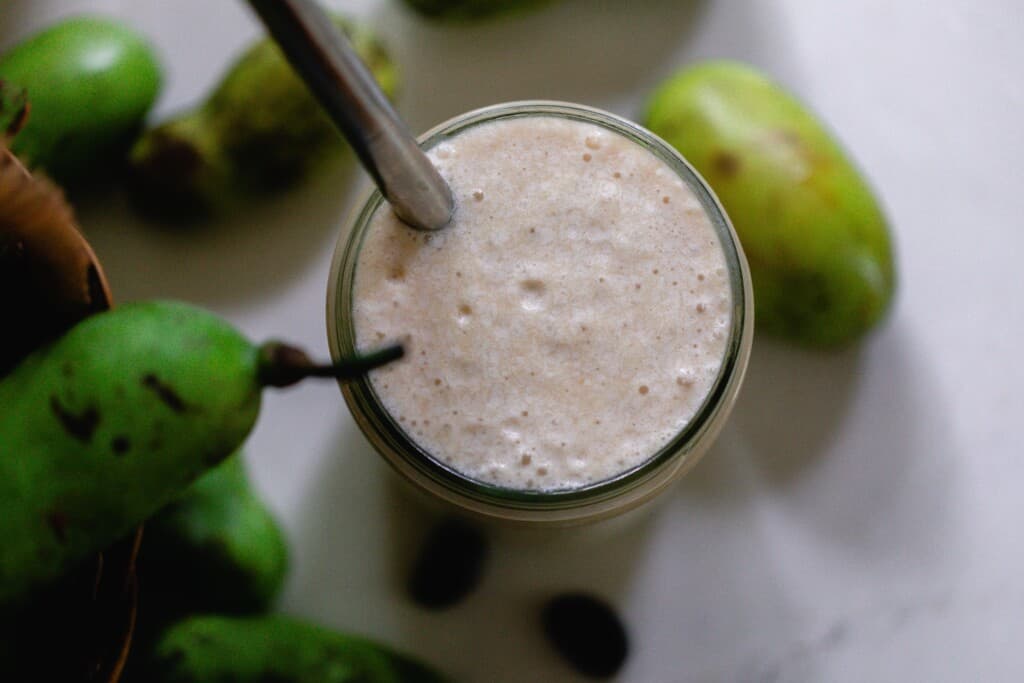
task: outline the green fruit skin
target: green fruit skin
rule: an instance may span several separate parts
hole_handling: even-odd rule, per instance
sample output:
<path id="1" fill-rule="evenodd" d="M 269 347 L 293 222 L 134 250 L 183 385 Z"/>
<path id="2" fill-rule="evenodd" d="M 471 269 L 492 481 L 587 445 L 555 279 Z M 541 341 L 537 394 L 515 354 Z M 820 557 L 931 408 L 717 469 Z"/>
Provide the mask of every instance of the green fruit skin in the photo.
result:
<path id="1" fill-rule="evenodd" d="M 407 4 L 422 15 L 434 19 L 445 21 L 476 21 L 528 11 L 549 3 L 553 0 L 405 0 Z"/>
<path id="2" fill-rule="evenodd" d="M 442 683 L 445 679 L 425 666 L 388 648 L 365 639 L 340 633 L 283 616 L 237 618 L 218 616 L 195 616 L 174 624 L 159 640 L 146 680 L 155 683 L 260 683 L 267 681 L 278 683 Z"/>
<path id="3" fill-rule="evenodd" d="M 151 129 L 138 140 L 130 153 L 129 188 L 134 203 L 148 215 L 165 218 L 186 218 L 223 211 L 239 197 L 260 195 L 290 187 L 307 176 L 325 157 L 345 147 L 342 136 L 301 79 L 294 72 L 276 44 L 266 38 L 251 46 L 236 62 L 204 103 Z M 380 42 L 367 30 L 336 17 L 336 24 L 343 30 L 387 96 L 395 94 L 398 72 Z"/>
<path id="4" fill-rule="evenodd" d="M 62 183 L 71 183 L 94 176 L 98 166 L 120 162 L 143 123 L 160 90 L 162 79 L 160 66 L 151 48 L 143 38 L 127 26 L 111 20 L 95 17 L 76 17 L 58 23 L 17 45 L 0 58 L 0 79 L 26 89 L 31 108 L 26 125 L 13 141 L 12 148 L 29 166 L 42 169 Z"/>
<path id="5" fill-rule="evenodd" d="M 795 99 L 751 67 L 732 62 L 709 62 L 684 70 L 663 84 L 650 100 L 644 125 L 676 148 L 708 181 L 732 220 L 749 263 L 755 297 L 755 316 L 761 329 L 808 347 L 836 347 L 861 337 L 883 317 L 893 297 L 895 282 L 892 244 L 887 221 L 869 186 L 820 122 Z"/>
<path id="6" fill-rule="evenodd" d="M 171 302 L 132 303 L 87 318 L 55 342 L 28 357 L 0 383 L 0 536 L 5 541 L 0 558 L 0 606 L 24 596 L 32 587 L 55 578 L 81 560 L 119 538 L 170 501 L 200 475 L 235 451 L 254 425 L 259 409 L 258 350 L 218 316 L 186 304 Z"/>
<path id="7" fill-rule="evenodd" d="M 181 496 L 146 523 L 145 538 L 140 557 L 141 595 L 140 618 L 145 619 L 151 614 L 172 615 L 206 612 L 241 614 L 261 612 L 270 607 L 283 585 L 288 565 L 288 550 L 282 530 L 249 482 L 241 454 L 236 454 L 202 476 Z"/>

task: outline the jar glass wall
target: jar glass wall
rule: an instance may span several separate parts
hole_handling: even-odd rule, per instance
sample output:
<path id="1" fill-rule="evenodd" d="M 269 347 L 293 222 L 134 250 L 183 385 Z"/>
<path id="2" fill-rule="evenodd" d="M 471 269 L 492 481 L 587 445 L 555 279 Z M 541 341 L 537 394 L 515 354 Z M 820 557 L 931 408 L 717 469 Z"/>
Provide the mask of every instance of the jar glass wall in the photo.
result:
<path id="1" fill-rule="evenodd" d="M 385 460 L 415 486 L 470 513 L 508 521 L 537 524 L 561 524 L 594 520 L 624 512 L 653 497 L 695 464 L 713 442 L 731 410 L 744 375 L 750 351 L 753 329 L 753 305 L 748 267 L 728 217 L 707 185 L 686 161 L 666 143 L 636 124 L 602 111 L 580 105 L 537 101 L 497 105 L 461 115 L 431 130 L 420 139 L 427 151 L 477 126 L 512 118 L 551 117 L 592 124 L 631 141 L 662 161 L 689 188 L 708 217 L 722 247 L 731 297 L 730 325 L 720 368 L 697 412 L 673 438 L 639 464 L 603 480 L 574 488 L 555 490 L 527 490 L 503 487 L 467 476 L 425 450 L 385 407 L 368 377 L 342 385 L 342 392 L 356 423 Z M 377 210 L 388 210 L 379 191 L 373 189 L 355 212 L 348 229 L 341 235 L 332 266 L 327 295 L 327 323 L 330 349 L 335 358 L 355 353 L 357 338 L 353 313 L 355 281 L 362 245 Z"/>

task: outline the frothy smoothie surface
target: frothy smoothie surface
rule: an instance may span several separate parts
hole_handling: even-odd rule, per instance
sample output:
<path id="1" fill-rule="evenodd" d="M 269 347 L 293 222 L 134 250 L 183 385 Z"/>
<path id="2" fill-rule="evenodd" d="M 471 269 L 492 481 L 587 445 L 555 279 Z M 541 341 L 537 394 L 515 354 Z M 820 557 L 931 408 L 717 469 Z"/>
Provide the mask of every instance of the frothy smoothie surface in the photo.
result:
<path id="1" fill-rule="evenodd" d="M 370 348 L 395 337 L 406 340 L 407 358 L 370 374 L 376 394 L 404 431 L 431 456 L 475 480 L 523 491 L 572 489 L 608 479 L 646 461 L 686 426 L 704 401 L 723 363 L 732 322 L 732 297 L 723 246 L 699 200 L 671 168 L 637 143 L 598 125 L 549 116 L 497 120 L 477 125 L 434 147 L 429 154 L 455 195 L 457 207 L 452 224 L 432 235 L 407 228 L 384 203 L 372 218 L 355 271 L 353 315 L 358 348 Z"/>

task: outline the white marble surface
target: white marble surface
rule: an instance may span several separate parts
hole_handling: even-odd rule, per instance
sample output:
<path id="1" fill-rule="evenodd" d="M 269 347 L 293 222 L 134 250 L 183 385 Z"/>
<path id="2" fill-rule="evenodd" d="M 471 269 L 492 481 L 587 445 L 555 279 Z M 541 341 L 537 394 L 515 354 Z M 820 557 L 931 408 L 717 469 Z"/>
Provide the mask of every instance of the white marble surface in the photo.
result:
<path id="1" fill-rule="evenodd" d="M 281 608 L 380 638 L 422 655 L 463 681 L 577 681 L 546 647 L 536 624 L 536 604 L 552 590 L 596 590 L 620 607 L 633 635 L 634 651 L 619 680 L 660 683 L 720 681 L 1024 681 L 1024 472 L 1018 422 L 1024 415 L 1024 368 L 1016 356 L 1024 326 L 1019 260 L 1023 242 L 1024 6 L 1018 0 L 899 2 L 876 0 L 568 0 L 529 17 L 475 28 L 439 28 L 415 19 L 394 0 L 337 1 L 376 26 L 403 65 L 406 82 L 400 108 L 417 131 L 473 106 L 528 96 L 576 100 L 635 117 L 649 88 L 677 67 L 700 57 L 739 57 L 766 69 L 803 97 L 831 123 L 880 191 L 895 227 L 901 280 L 898 300 L 887 323 L 858 348 L 837 354 L 812 354 L 757 338 L 748 380 L 733 419 L 709 457 L 656 508 L 624 524 L 549 536 L 497 533 L 491 566 L 480 590 L 454 610 L 434 615 L 411 606 L 400 591 L 410 552 L 428 519 L 359 436 L 334 386 L 313 384 L 269 397 L 248 449 L 255 478 L 291 534 L 295 562 Z M 181 297 L 209 306 L 257 338 L 283 334 L 325 355 L 324 292 L 332 246 L 361 174 L 336 168 L 304 188 L 191 235 L 167 234 L 137 221 L 115 195 L 81 203 L 80 215 L 120 298 Z M 88 8 L 118 14 L 149 34 L 162 53 L 169 76 L 158 115 L 198 98 L 256 27 L 240 0 L 8 0 L 0 6 L 0 46 L 57 16 Z"/>

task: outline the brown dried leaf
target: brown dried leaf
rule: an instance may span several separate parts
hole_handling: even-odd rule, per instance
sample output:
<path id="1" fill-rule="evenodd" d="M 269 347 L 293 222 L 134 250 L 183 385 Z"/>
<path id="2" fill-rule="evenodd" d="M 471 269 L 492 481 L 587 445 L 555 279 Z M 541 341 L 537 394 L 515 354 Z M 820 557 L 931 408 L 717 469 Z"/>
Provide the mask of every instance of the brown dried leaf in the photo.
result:
<path id="1" fill-rule="evenodd" d="M 100 637 L 96 639 L 94 675 L 88 680 L 106 683 L 117 683 L 123 671 L 130 651 L 137 616 L 138 584 L 135 568 L 144 528 L 140 526 L 132 536 L 106 550 L 104 565 L 113 569 L 102 573 L 97 584 L 96 601 Z"/>
<path id="2" fill-rule="evenodd" d="M 59 188 L 44 179 L 33 177 L 0 141 L 0 291 L 3 297 L 4 334 L 0 336 L 0 378 L 30 352 L 61 334 L 88 315 L 107 309 L 113 304 L 110 289 L 95 254 L 75 224 L 73 213 Z M 141 525 L 132 536 L 116 543 L 55 584 L 41 591 L 15 613 L 0 614 L 0 635 L 19 656 L 15 671 L 3 672 L 21 681 L 82 681 L 86 683 L 118 683 L 130 649 L 135 624 L 138 595 L 135 564 L 142 533 Z M 14 131 L 27 112 L 27 106 L 12 109 L 11 91 L 0 82 L 0 130 Z"/>
<path id="3" fill-rule="evenodd" d="M 109 287 L 93 251 L 76 226 L 72 211 L 58 188 L 46 180 L 34 178 L 8 149 L 0 147 L 0 290 L 4 299 L 4 335 L 0 335 L 0 377 L 8 371 L 28 353 L 61 333 L 89 314 L 108 308 L 112 303 Z"/>

